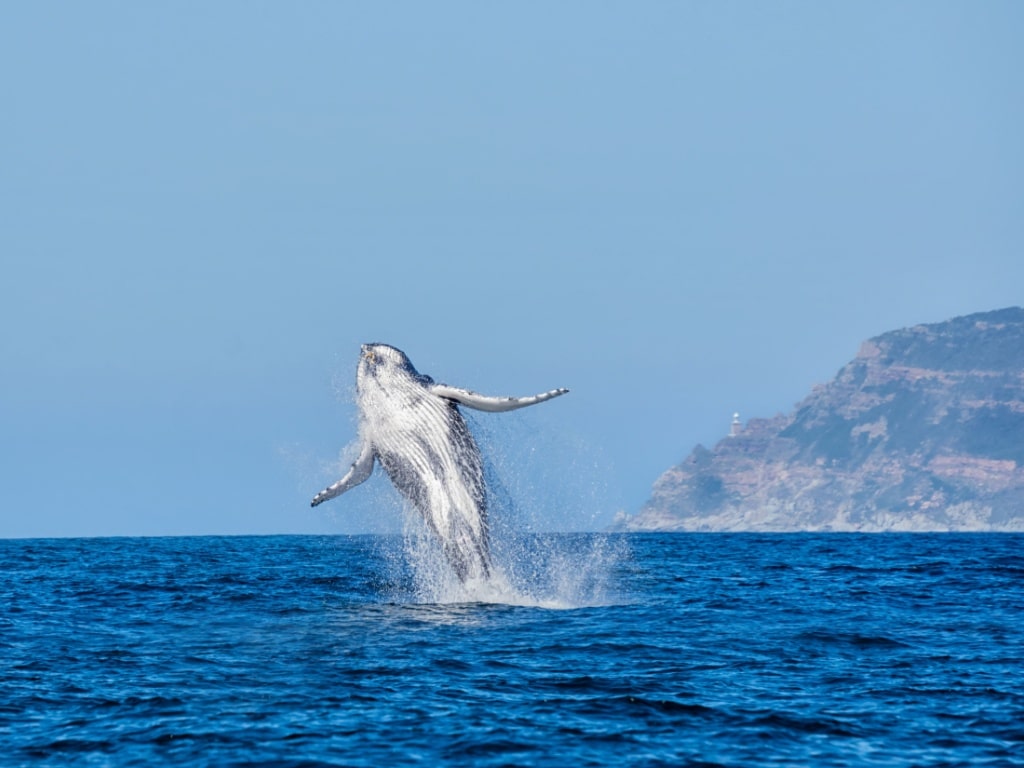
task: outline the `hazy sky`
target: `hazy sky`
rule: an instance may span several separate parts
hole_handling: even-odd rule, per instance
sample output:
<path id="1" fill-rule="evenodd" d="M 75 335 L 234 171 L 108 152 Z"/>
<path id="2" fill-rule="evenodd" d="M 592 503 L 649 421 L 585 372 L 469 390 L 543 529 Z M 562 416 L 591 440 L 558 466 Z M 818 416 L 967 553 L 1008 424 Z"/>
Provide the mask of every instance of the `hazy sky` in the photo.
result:
<path id="1" fill-rule="evenodd" d="M 395 528 L 401 517 L 384 476 L 314 510 L 308 499 L 343 472 L 342 455 L 356 434 L 352 390 L 359 343 L 383 340 L 404 349 L 423 373 L 489 394 L 523 395 L 566 385 L 569 396 L 514 414 L 480 414 L 472 419 L 517 511 L 536 528 L 603 528 L 618 510 L 637 511 L 658 475 L 701 444 L 724 437 L 734 410 L 746 418 L 785 412 L 855 355 L 860 341 L 891 329 L 1024 302 L 1024 3 L 1018 2 L 814 2 L 486 3 L 10 3 L 0 15 L 0 537 L 135 534 L 347 533 Z"/>

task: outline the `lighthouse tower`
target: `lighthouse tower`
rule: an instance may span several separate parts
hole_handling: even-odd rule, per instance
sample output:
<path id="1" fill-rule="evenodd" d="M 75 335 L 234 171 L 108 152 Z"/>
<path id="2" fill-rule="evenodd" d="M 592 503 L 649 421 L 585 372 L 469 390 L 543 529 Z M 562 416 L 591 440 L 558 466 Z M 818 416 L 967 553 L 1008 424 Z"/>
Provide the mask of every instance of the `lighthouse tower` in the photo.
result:
<path id="1" fill-rule="evenodd" d="M 732 437 L 739 435 L 742 430 L 742 426 L 738 411 L 733 416 L 729 436 Z"/>

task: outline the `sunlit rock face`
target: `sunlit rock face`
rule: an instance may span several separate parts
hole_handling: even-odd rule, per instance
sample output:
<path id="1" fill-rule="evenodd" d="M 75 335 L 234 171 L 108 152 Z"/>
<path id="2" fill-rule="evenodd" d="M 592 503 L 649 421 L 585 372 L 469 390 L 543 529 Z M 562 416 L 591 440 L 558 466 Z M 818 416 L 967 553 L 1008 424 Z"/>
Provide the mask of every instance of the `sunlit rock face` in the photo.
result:
<path id="1" fill-rule="evenodd" d="M 698 445 L 682 463 L 666 471 L 654 485 L 651 498 L 637 515 L 619 519 L 620 530 L 758 531 L 1024 531 L 1024 308 L 1008 308 L 890 332 L 864 342 L 856 357 L 828 383 L 817 387 L 788 415 L 750 420 L 709 450 Z"/>

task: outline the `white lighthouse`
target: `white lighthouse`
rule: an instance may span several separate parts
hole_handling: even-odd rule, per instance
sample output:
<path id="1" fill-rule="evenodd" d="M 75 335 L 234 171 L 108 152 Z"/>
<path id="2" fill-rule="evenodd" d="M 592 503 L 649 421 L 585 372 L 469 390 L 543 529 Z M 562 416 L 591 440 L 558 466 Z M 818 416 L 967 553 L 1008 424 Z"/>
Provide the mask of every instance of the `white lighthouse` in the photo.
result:
<path id="1" fill-rule="evenodd" d="M 729 434 L 730 438 L 739 435 L 742 430 L 742 425 L 740 419 L 739 412 L 734 412 Z"/>

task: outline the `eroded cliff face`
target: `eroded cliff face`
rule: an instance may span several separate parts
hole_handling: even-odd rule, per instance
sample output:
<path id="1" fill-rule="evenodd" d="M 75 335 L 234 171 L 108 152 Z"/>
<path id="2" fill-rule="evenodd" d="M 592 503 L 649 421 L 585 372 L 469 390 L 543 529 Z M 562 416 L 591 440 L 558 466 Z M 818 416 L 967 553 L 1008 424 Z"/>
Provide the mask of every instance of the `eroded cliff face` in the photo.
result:
<path id="1" fill-rule="evenodd" d="M 1024 531 L 1024 308 L 1010 308 L 891 332 L 865 342 L 856 357 L 828 383 L 815 388 L 791 415 L 749 421 L 737 435 L 725 438 L 710 450 L 698 445 L 686 460 L 664 473 L 654 485 L 652 497 L 637 515 L 618 520 L 620 530 L 883 531 Z"/>

